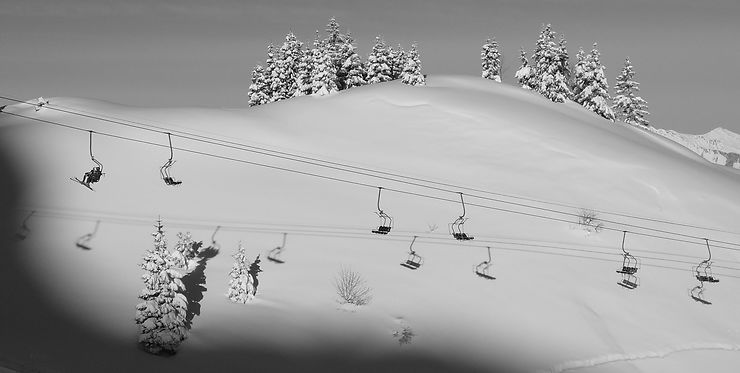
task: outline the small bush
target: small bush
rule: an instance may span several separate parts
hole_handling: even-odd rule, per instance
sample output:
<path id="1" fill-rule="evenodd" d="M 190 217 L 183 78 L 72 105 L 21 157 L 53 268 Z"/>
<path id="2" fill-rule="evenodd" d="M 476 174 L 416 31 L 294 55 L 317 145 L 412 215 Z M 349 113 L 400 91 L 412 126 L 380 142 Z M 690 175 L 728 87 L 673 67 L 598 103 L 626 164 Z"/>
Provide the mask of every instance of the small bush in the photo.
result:
<path id="1" fill-rule="evenodd" d="M 394 331 L 393 336 L 398 339 L 399 345 L 408 344 L 410 344 L 412 339 L 415 335 L 412 329 L 408 326 L 404 326 L 402 330 L 400 332 L 398 331 Z"/>
<path id="2" fill-rule="evenodd" d="M 581 209 L 578 214 L 579 220 L 578 224 L 583 227 L 586 231 L 590 232 L 594 232 L 598 233 L 604 228 L 604 224 L 599 218 L 596 212 L 592 210 L 586 209 Z"/>
<path id="3" fill-rule="evenodd" d="M 337 277 L 334 280 L 334 286 L 338 296 L 340 297 L 339 302 L 343 304 L 347 303 L 359 306 L 368 304 L 372 300 L 371 292 L 371 288 L 368 287 L 365 281 L 359 273 L 355 272 L 350 269 L 345 267 L 341 267 Z"/>

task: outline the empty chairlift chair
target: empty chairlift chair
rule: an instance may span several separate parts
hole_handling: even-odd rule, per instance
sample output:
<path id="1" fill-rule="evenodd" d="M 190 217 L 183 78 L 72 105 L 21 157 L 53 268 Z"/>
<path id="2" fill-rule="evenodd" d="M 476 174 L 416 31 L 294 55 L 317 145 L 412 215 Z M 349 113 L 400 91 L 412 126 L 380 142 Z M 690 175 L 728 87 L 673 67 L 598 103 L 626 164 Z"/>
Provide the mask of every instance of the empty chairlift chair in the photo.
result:
<path id="1" fill-rule="evenodd" d="M 377 206 L 378 211 L 376 213 L 381 220 L 379 227 L 376 229 L 371 231 L 372 233 L 385 235 L 389 233 L 393 226 L 393 221 L 392 217 L 388 215 L 381 209 L 380 204 L 381 195 L 382 187 L 378 187 L 378 191 Z"/>
<path id="2" fill-rule="evenodd" d="M 178 185 L 183 182 L 176 180 L 170 175 L 169 170 L 175 162 L 173 159 L 173 149 L 171 139 L 171 134 L 167 133 L 168 137 L 170 153 L 170 157 L 164 165 L 160 167 L 160 173 L 163 180 L 167 185 L 173 186 Z"/>
<path id="3" fill-rule="evenodd" d="M 622 281 L 617 284 L 628 289 L 636 289 L 639 285 L 639 280 L 636 275 L 639 269 L 639 260 L 628 252 L 627 252 L 624 245 L 627 231 L 623 231 L 623 238 L 621 248 L 623 252 L 623 260 L 622 267 L 615 272 L 622 274 Z"/>
<path id="4" fill-rule="evenodd" d="M 490 247 L 487 247 L 488 253 L 488 260 L 482 262 L 476 266 L 474 271 L 476 275 L 484 279 L 491 280 L 496 279 L 489 272 L 489 270 L 492 265 L 492 260 L 490 251 Z"/>
<path id="5" fill-rule="evenodd" d="M 450 232 L 455 239 L 462 241 L 473 240 L 475 237 L 467 235 L 464 231 L 464 224 L 467 219 L 465 217 L 466 211 L 464 202 L 463 197 L 463 193 L 459 192 L 460 195 L 463 212 L 456 220 L 449 224 L 449 228 Z"/>
<path id="6" fill-rule="evenodd" d="M 690 295 L 692 299 L 703 304 L 710 305 L 713 304 L 703 297 L 704 287 L 704 282 L 715 283 L 719 282 L 719 279 L 712 274 L 711 265 L 711 250 L 708 239 L 705 240 L 709 256 L 698 265 L 694 267 L 695 277 L 699 282 L 699 284 L 690 290 Z"/>
<path id="7" fill-rule="evenodd" d="M 268 260 L 280 264 L 282 264 L 286 262 L 280 257 L 283 250 L 284 250 L 286 242 L 287 233 L 283 233 L 283 238 L 282 245 L 276 247 L 270 250 L 268 254 Z"/>
<path id="8" fill-rule="evenodd" d="M 96 165 L 89 171 L 84 174 L 82 180 L 81 180 L 76 177 L 69 179 L 75 181 L 89 189 L 93 190 L 90 184 L 98 182 L 103 174 L 103 164 L 96 159 L 93 154 L 92 137 L 94 131 L 89 131 L 89 151 L 91 159 Z"/>
<path id="9" fill-rule="evenodd" d="M 419 268 L 423 263 L 422 257 L 417 254 L 413 249 L 413 245 L 417 237 L 418 236 L 414 236 L 410 245 L 409 250 L 409 254 L 406 261 L 401 263 L 400 265 L 405 267 L 409 269 L 415 270 Z"/>

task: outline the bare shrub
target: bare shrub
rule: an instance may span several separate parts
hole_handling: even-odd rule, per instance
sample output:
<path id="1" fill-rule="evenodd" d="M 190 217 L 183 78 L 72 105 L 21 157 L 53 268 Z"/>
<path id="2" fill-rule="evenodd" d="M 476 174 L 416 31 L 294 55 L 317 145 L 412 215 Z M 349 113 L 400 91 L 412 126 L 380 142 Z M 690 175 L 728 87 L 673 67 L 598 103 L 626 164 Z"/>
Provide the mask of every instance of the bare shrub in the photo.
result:
<path id="1" fill-rule="evenodd" d="M 339 302 L 344 304 L 347 303 L 359 306 L 368 304 L 372 300 L 371 288 L 367 286 L 366 282 L 360 274 L 346 267 L 341 267 L 337 277 L 334 280 L 334 286 L 338 296 L 340 297 Z"/>
<path id="2" fill-rule="evenodd" d="M 400 332 L 398 331 L 394 331 L 393 336 L 398 339 L 399 345 L 408 344 L 410 344 L 412 339 L 415 335 L 412 329 L 408 326 L 404 326 L 402 330 Z"/>
<path id="3" fill-rule="evenodd" d="M 599 219 L 598 215 L 595 211 L 587 209 L 581 209 L 578 214 L 579 221 L 578 224 L 583 227 L 586 231 L 590 232 L 594 232 L 599 233 L 604 227 L 604 223 Z"/>

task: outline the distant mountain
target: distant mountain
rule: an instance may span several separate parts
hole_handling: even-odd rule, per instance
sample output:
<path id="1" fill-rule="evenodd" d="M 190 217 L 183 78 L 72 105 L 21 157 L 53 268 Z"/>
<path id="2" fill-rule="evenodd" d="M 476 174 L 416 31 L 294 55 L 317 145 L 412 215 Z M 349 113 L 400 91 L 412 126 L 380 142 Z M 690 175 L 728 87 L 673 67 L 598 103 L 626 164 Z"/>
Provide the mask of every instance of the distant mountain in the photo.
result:
<path id="1" fill-rule="evenodd" d="M 726 129 L 719 127 L 705 134 L 699 135 L 684 134 L 671 130 L 659 129 L 650 127 L 649 130 L 674 141 L 684 146 L 712 163 L 718 164 L 740 169 L 740 135 Z"/>

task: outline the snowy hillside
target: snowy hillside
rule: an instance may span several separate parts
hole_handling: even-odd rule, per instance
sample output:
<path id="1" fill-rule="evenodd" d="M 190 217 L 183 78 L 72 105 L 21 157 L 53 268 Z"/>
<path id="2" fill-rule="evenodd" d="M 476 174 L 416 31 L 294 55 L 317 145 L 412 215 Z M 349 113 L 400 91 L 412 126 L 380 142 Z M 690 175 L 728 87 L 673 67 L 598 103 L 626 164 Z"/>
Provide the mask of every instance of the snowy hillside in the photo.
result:
<path id="1" fill-rule="evenodd" d="M 659 129 L 650 127 L 649 130 L 666 137 L 688 148 L 712 163 L 718 164 L 740 169 L 740 135 L 726 129 L 719 127 L 705 134 L 697 135 L 684 134 L 671 130 Z"/>
<path id="2" fill-rule="evenodd" d="M 0 254 L 0 365 L 22 371 L 96 372 L 100 371 L 153 372 L 249 371 L 256 366 L 268 371 L 493 371 L 511 366 L 554 372 L 735 372 L 740 364 L 740 231 L 736 223 L 740 217 L 740 175 L 730 169 L 711 167 L 680 145 L 655 134 L 606 121 L 573 103 L 555 104 L 531 92 L 473 77 L 429 76 L 427 87 L 411 87 L 395 82 L 365 86 L 322 97 L 301 97 L 248 109 L 138 108 L 85 99 L 53 97 L 39 110 L 24 104 L 9 105 L 0 116 L 0 143 L 22 171 L 24 193 L 12 229 L 26 222 L 28 236 Z M 192 308 L 190 334 L 174 357 L 157 357 L 136 348 L 135 308 L 142 285 L 141 258 L 153 245 L 154 222 L 161 216 L 170 249 L 178 232 L 190 231 L 195 239 L 221 250 L 201 258 L 184 280 Z M 261 255 L 263 271 L 256 300 L 246 305 L 231 303 L 225 296 L 234 253 L 241 240 L 250 258 Z M 332 283 L 342 265 L 360 273 L 372 289 L 373 300 L 364 307 L 338 306 Z M 704 285 L 708 306 L 692 300 L 688 292 L 699 284 L 691 269 L 709 256 L 703 236 L 710 239 L 714 272 L 721 282 Z M 93 192 L 70 180 L 91 169 L 88 129 L 96 132 L 92 148 L 105 173 Z M 636 290 L 619 286 L 623 261 L 621 245 L 626 230 L 625 248 L 640 261 Z M 392 231 L 383 237 L 369 232 L 380 224 L 375 213 L 379 186 L 383 186 L 381 208 L 395 219 Z M 447 233 L 448 224 L 462 214 L 459 191 L 465 195 L 465 232 L 476 239 L 458 242 Z M 170 155 L 166 132 L 172 132 L 175 187 L 165 185 L 158 172 Z M 577 224 L 580 209 L 595 210 L 605 229 L 590 233 Z M 476 276 L 473 268 L 488 259 L 486 247 L 491 247 L 493 281 Z M 281 265 L 264 259 L 269 250 L 281 245 L 284 232 L 287 239 Z M 414 271 L 399 265 L 407 260 L 410 244 L 424 262 Z M 79 237 L 93 232 L 86 249 L 74 246 Z M 414 331 L 409 343 L 398 342 L 404 327 Z"/>

